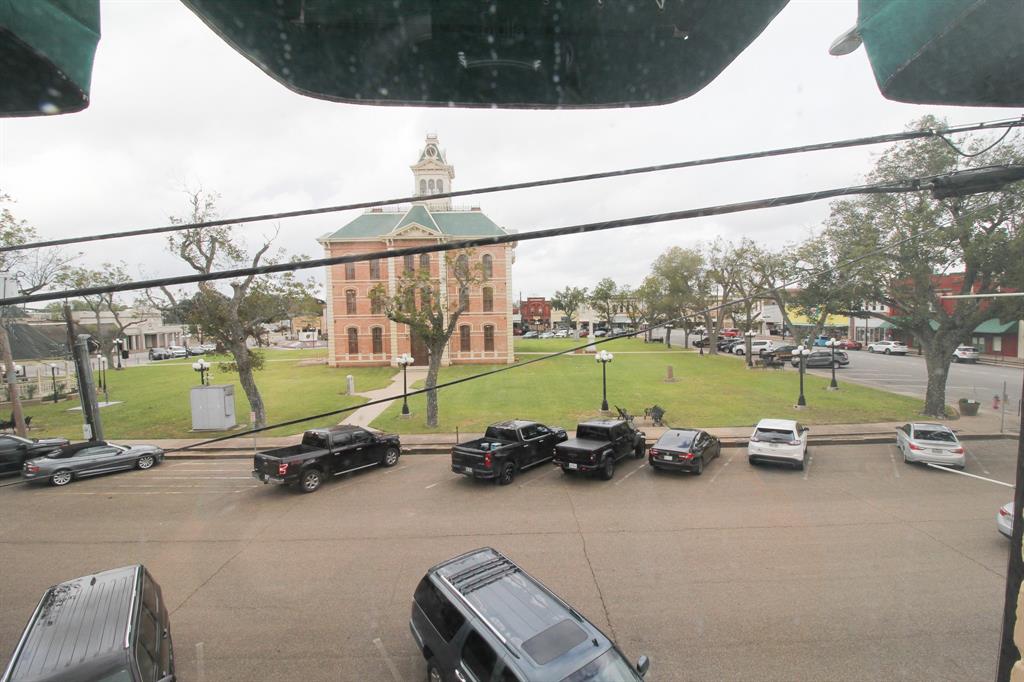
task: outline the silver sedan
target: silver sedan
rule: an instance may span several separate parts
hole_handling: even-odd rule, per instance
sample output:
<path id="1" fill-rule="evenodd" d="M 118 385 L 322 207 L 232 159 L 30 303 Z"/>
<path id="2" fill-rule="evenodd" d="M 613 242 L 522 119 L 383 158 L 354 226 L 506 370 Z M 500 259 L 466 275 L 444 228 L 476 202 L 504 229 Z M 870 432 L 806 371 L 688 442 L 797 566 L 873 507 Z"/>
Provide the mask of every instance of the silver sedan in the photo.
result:
<path id="1" fill-rule="evenodd" d="M 1008 538 L 1012 538 L 1014 516 L 1013 511 L 1014 502 L 1010 501 L 998 510 L 996 517 L 998 531 Z"/>
<path id="2" fill-rule="evenodd" d="M 45 456 L 26 461 L 22 469 L 22 478 L 27 481 L 47 481 L 56 486 L 65 486 L 77 478 L 130 469 L 148 469 L 164 460 L 164 451 L 156 446 L 146 445 L 122 445 L 106 442 L 87 442 L 68 446 Z"/>
<path id="3" fill-rule="evenodd" d="M 954 432 L 944 425 L 929 423 L 908 423 L 896 430 L 897 445 L 901 452 L 905 463 L 917 462 L 930 463 L 962 469 L 966 466 L 965 451 Z"/>

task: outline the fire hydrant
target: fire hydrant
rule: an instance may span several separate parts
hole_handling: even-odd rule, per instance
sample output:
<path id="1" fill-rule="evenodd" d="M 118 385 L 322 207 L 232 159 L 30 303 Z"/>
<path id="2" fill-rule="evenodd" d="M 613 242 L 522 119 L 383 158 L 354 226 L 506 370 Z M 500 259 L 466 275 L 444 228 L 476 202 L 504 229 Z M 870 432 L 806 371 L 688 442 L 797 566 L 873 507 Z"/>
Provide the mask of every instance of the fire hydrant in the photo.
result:
<path id="1" fill-rule="evenodd" d="M 999 410 L 1000 408 L 1000 396 L 997 394 L 993 396 L 992 405 L 992 409 L 995 410 Z"/>

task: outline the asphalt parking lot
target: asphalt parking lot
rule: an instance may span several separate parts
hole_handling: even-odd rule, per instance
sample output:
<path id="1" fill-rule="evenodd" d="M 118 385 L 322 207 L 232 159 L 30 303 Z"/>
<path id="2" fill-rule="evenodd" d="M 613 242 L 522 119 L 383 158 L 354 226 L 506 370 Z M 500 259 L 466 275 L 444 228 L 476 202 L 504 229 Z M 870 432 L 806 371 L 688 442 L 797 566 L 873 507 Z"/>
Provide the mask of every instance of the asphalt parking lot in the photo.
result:
<path id="1" fill-rule="evenodd" d="M 426 669 L 406 626 L 414 586 L 430 564 L 484 544 L 499 548 L 583 612 L 616 641 L 629 658 L 651 656 L 650 680 L 990 680 L 995 673 L 1008 545 L 995 528 L 996 510 L 1012 496 L 1010 488 L 901 462 L 893 445 L 812 447 L 805 472 L 747 465 L 744 449 L 727 449 L 700 477 L 652 472 L 645 461 L 626 460 L 611 482 L 566 477 L 549 465 L 524 473 L 508 488 L 476 483 L 449 473 L 447 456 L 405 456 L 393 470 L 372 469 L 339 478 L 310 496 L 259 484 L 248 477 L 249 463 L 241 460 L 170 461 L 155 469 L 78 481 L 65 488 L 17 486 L 0 489 L 0 654 L 6 662 L 42 591 L 53 583 L 115 566 L 143 561 L 161 584 L 169 606 L 180 681 L 275 680 L 421 680 Z M 1017 443 L 1005 440 L 969 442 L 968 472 L 1011 482 Z"/>

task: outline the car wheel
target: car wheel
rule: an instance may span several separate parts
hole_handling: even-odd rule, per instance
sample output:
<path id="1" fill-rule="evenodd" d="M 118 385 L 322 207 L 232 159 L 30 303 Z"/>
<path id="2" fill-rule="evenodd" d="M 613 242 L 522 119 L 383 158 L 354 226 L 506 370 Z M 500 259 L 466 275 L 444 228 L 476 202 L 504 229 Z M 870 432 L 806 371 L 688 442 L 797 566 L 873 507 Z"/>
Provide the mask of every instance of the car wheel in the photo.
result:
<path id="1" fill-rule="evenodd" d="M 805 466 L 804 460 L 800 460 L 795 466 L 796 470 L 800 471 L 804 470 Z"/>
<path id="2" fill-rule="evenodd" d="M 702 457 L 697 459 L 697 467 L 694 475 L 702 475 L 704 468 L 704 458 Z"/>
<path id="3" fill-rule="evenodd" d="M 73 479 L 73 473 L 67 470 L 60 470 L 51 475 L 50 481 L 53 486 L 64 486 L 70 483 Z"/>
<path id="4" fill-rule="evenodd" d="M 385 467 L 392 467 L 399 461 L 400 453 L 399 449 L 394 446 L 389 446 L 385 452 L 382 461 L 382 465 Z"/>
<path id="5" fill-rule="evenodd" d="M 952 361 L 953 363 L 957 363 L 961 361 L 959 359 L 957 356 L 953 356 Z"/>
<path id="6" fill-rule="evenodd" d="M 836 369 L 838 369 L 841 367 L 841 363 L 838 361 L 837 361 L 833 363 L 833 367 Z"/>
<path id="7" fill-rule="evenodd" d="M 757 463 L 755 459 L 754 458 L 748 457 L 748 464 L 751 466 L 755 466 Z"/>
<path id="8" fill-rule="evenodd" d="M 303 493 L 312 493 L 319 489 L 323 482 L 323 473 L 317 469 L 308 469 L 300 476 L 299 487 Z"/>
<path id="9" fill-rule="evenodd" d="M 645 451 L 645 444 L 643 440 L 637 443 L 634 449 L 634 458 L 639 459 L 644 457 Z"/>
<path id="10" fill-rule="evenodd" d="M 869 346 L 867 349 L 869 353 L 874 353 L 875 351 L 873 347 Z"/>
<path id="11" fill-rule="evenodd" d="M 146 470 L 154 466 L 155 462 L 155 458 L 151 455 L 144 455 L 139 457 L 136 463 L 137 468 L 141 470 Z"/>
<path id="12" fill-rule="evenodd" d="M 600 478 L 607 481 L 612 479 L 614 475 L 615 467 L 614 459 L 610 456 L 609 456 L 604 459 L 603 465 L 600 471 Z"/>
<path id="13" fill-rule="evenodd" d="M 887 348 L 886 348 L 884 352 L 885 355 L 890 355 L 891 353 L 891 349 Z"/>
<path id="14" fill-rule="evenodd" d="M 444 679 L 437 665 L 430 661 L 427 666 L 427 682 L 443 682 Z"/>
<path id="15" fill-rule="evenodd" d="M 514 462 L 509 461 L 504 464 L 501 469 L 498 476 L 497 481 L 499 485 L 508 485 L 513 482 L 515 475 L 515 470 L 516 468 Z"/>

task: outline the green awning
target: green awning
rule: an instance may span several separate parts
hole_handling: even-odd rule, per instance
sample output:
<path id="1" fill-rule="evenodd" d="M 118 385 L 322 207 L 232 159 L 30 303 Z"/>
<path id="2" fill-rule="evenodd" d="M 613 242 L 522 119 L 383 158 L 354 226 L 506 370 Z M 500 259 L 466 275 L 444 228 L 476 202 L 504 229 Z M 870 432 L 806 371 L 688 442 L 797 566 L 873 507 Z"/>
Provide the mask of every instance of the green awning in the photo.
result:
<path id="1" fill-rule="evenodd" d="M 283 85 L 299 93 L 328 100 L 368 104 L 553 108 L 637 106 L 673 102 L 693 95 L 717 77 L 765 28 L 789 0 L 708 0 L 624 2 L 551 2 L 512 0 L 318 0 L 182 0 L 196 14 L 237 51 Z"/>
<path id="2" fill-rule="evenodd" d="M 885 98 L 910 103 L 991 106 L 1024 106 L 1024 0 L 859 0 L 857 30 L 867 51 L 878 87 Z"/>
<path id="3" fill-rule="evenodd" d="M 88 106 L 93 60 L 100 33 L 99 0 L 0 0 L 0 116 L 39 116 L 80 111 Z"/>
<path id="4" fill-rule="evenodd" d="M 1000 322 L 997 318 L 992 318 L 982 323 L 974 329 L 974 333 L 985 334 L 1002 334 L 1016 331 L 1018 326 L 1018 321 L 1012 321 L 1004 323 Z"/>

